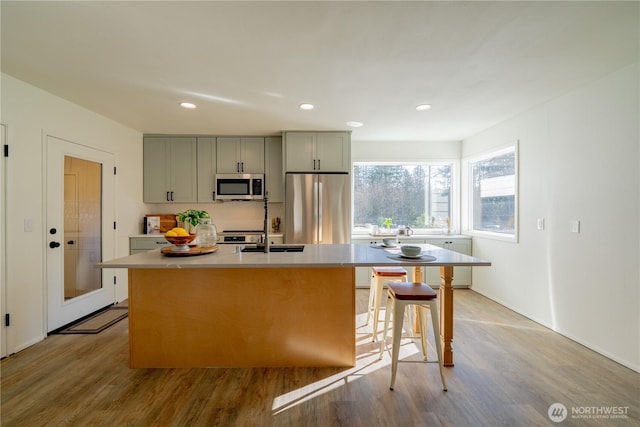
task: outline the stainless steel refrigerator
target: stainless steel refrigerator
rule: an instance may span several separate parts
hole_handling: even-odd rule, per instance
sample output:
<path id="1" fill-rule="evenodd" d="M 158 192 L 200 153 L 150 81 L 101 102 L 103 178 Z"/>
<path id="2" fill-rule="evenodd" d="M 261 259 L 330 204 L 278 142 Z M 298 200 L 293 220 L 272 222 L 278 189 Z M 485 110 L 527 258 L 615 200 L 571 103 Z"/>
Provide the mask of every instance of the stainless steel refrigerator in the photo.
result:
<path id="1" fill-rule="evenodd" d="M 287 173 L 285 181 L 285 242 L 303 244 L 327 244 L 350 243 L 351 200 L 350 196 L 351 192 L 350 175 L 345 173 Z"/>

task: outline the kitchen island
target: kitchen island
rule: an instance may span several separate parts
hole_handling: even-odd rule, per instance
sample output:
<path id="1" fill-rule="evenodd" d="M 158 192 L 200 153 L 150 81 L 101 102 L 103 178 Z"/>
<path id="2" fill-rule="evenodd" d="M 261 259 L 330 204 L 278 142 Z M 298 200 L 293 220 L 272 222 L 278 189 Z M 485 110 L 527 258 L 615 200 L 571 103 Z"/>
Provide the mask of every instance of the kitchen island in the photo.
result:
<path id="1" fill-rule="evenodd" d="M 104 268 L 127 268 L 129 279 L 129 324 L 130 368 L 186 367 L 279 367 L 283 366 L 350 367 L 355 365 L 355 267 L 370 266 L 441 266 L 442 284 L 440 295 L 444 364 L 453 365 L 451 346 L 453 335 L 453 291 L 451 287 L 454 266 L 487 266 L 489 262 L 427 244 L 421 245 L 425 254 L 435 256 L 435 262 L 422 259 L 400 260 L 397 256 L 400 251 L 373 248 L 366 245 L 339 244 L 335 245 L 305 245 L 304 252 L 262 253 L 240 253 L 234 245 L 223 245 L 213 254 L 186 257 L 162 255 L 159 249 L 98 264 Z"/>

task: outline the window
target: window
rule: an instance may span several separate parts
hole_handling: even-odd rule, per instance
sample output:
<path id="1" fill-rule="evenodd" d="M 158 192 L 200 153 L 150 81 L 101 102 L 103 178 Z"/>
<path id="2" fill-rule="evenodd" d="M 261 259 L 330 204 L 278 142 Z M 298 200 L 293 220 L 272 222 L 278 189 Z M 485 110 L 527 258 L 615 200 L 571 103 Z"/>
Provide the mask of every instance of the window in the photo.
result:
<path id="1" fill-rule="evenodd" d="M 398 225 L 410 226 L 416 232 L 421 230 L 428 232 L 441 231 L 447 228 L 447 220 L 453 218 L 452 185 L 453 163 L 363 163 L 355 162 L 354 167 L 353 180 L 354 186 L 353 197 L 354 233 L 368 231 L 373 226 L 383 227 L 385 218 L 391 218 L 394 229 Z"/>
<path id="2" fill-rule="evenodd" d="M 512 144 L 507 147 L 473 159 L 468 160 L 469 192 L 469 229 L 470 233 L 517 241 L 517 144 Z"/>

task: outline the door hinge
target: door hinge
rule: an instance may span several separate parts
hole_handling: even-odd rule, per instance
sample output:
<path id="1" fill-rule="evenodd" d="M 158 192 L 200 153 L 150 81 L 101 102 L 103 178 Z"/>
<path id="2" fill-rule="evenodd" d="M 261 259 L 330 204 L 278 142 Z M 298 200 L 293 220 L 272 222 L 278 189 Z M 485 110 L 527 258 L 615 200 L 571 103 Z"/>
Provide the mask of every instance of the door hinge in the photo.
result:
<path id="1" fill-rule="evenodd" d="M 113 169 L 113 174 L 116 175 L 117 175 L 117 168 L 115 165 Z"/>
<path id="2" fill-rule="evenodd" d="M 5 315 L 5 326 L 10 326 L 10 315 L 11 314 L 7 313 Z"/>
<path id="3" fill-rule="evenodd" d="M 116 226 L 116 221 L 114 221 L 113 224 L 113 229 L 116 230 L 117 229 Z"/>
<path id="4" fill-rule="evenodd" d="M 9 157 L 9 145 L 7 144 L 5 144 L 3 148 L 4 150 L 4 157 Z"/>

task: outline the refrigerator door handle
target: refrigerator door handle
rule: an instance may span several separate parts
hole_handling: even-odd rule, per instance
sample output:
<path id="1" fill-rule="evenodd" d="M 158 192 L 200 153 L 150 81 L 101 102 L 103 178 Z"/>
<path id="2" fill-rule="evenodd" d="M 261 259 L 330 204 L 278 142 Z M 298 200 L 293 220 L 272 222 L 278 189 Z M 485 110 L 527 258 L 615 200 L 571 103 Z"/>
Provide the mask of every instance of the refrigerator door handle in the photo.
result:
<path id="1" fill-rule="evenodd" d="M 323 191 L 322 193 L 323 183 L 318 181 L 317 198 L 318 196 L 317 211 L 318 212 L 317 219 L 317 228 L 318 226 L 317 243 L 322 243 L 323 231 L 322 227 L 323 223 L 323 215 L 322 217 L 323 209 Z"/>

